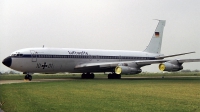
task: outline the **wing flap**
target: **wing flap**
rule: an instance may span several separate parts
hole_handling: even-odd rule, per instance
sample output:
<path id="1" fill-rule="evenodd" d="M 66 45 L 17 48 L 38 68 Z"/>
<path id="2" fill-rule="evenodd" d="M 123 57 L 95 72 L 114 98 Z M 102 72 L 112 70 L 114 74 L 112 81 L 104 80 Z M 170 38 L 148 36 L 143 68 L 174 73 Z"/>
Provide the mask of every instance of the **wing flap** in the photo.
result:
<path id="1" fill-rule="evenodd" d="M 80 64 L 74 67 L 77 68 L 83 68 L 95 66 L 98 67 L 111 67 L 115 66 L 120 62 L 104 62 L 100 63 L 88 63 Z"/>
<path id="2" fill-rule="evenodd" d="M 142 61 L 134 61 L 138 64 L 136 65 L 144 65 L 142 66 L 153 64 L 161 63 L 169 61 L 170 60 L 146 60 Z"/>

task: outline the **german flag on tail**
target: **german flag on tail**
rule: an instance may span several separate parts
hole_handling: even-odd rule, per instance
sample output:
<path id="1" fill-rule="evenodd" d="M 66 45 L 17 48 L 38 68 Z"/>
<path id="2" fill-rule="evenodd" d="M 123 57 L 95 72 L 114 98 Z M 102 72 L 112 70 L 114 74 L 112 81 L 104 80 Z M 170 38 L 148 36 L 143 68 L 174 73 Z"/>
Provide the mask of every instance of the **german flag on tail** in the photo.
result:
<path id="1" fill-rule="evenodd" d="M 159 37 L 159 32 L 155 32 L 155 37 Z"/>

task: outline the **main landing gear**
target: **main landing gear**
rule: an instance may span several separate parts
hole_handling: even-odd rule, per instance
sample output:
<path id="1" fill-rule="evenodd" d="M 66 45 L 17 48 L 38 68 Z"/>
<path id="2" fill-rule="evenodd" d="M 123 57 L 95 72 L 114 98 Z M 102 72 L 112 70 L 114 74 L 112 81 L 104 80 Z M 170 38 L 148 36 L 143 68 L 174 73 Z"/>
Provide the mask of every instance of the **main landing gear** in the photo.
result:
<path id="1" fill-rule="evenodd" d="M 32 80 L 32 76 L 28 73 L 27 72 L 24 78 L 24 80 L 28 80 L 31 81 Z"/>
<path id="2" fill-rule="evenodd" d="M 108 79 L 121 79 L 121 74 L 111 73 L 108 74 Z"/>
<path id="3" fill-rule="evenodd" d="M 94 79 L 94 77 L 95 77 L 93 73 L 87 72 L 88 73 L 83 73 L 81 77 L 83 79 Z"/>
<path id="4" fill-rule="evenodd" d="M 82 79 L 94 79 L 95 75 L 94 77 L 94 73 L 86 72 L 88 73 L 83 73 L 81 76 Z M 108 79 L 121 79 L 121 74 L 111 73 L 108 74 Z"/>

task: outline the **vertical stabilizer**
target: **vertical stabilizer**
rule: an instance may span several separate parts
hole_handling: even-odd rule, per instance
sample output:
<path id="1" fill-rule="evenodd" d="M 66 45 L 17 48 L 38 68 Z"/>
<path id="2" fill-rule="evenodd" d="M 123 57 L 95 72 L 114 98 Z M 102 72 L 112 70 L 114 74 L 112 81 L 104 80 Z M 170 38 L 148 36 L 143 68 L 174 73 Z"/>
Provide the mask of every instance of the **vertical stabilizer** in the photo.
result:
<path id="1" fill-rule="evenodd" d="M 155 53 L 159 54 L 161 50 L 162 41 L 163 33 L 164 28 L 165 24 L 166 21 L 164 20 L 159 20 L 159 22 L 153 35 L 149 44 L 145 50 L 143 51 L 151 53 Z"/>

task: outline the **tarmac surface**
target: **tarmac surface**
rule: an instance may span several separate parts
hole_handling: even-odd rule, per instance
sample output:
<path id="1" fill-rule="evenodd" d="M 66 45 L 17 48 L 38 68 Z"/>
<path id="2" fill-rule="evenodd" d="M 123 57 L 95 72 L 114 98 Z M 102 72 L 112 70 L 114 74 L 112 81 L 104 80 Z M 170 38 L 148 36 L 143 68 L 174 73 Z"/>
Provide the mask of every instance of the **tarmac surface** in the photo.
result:
<path id="1" fill-rule="evenodd" d="M 69 78 L 65 79 L 33 79 L 32 81 L 22 80 L 0 80 L 0 86 L 1 84 L 5 84 L 20 83 L 24 83 L 39 82 L 43 82 L 58 81 L 62 81 L 66 80 L 64 81 L 71 80 L 83 80 L 85 79 L 77 78 Z M 160 77 L 156 76 L 158 77 L 122 77 L 121 80 L 145 80 L 160 79 L 165 79 L 163 78 L 170 79 L 174 79 L 189 78 L 200 78 L 200 76 L 158 76 Z M 111 79 L 107 79 L 107 77 L 103 77 L 105 78 L 96 78 L 93 80 L 113 80 Z"/>
<path id="2" fill-rule="evenodd" d="M 43 82 L 56 81 L 70 80 L 76 80 L 74 79 L 33 79 L 32 81 L 22 80 L 0 80 L 0 84 L 6 84 L 19 83 L 24 83 L 37 82 Z"/>
<path id="3" fill-rule="evenodd" d="M 3 109 L 2 111 L 0 107 L 0 112 L 4 112 Z"/>

